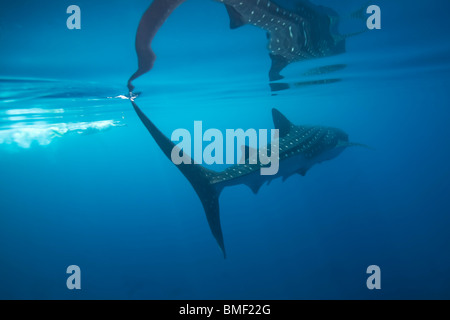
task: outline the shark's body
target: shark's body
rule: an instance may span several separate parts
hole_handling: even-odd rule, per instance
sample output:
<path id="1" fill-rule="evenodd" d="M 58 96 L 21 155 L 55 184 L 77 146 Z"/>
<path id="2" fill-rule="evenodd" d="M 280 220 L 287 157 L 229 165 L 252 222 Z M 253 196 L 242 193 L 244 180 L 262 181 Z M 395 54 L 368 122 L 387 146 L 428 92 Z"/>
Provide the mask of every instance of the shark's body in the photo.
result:
<path id="1" fill-rule="evenodd" d="M 219 196 L 222 190 L 226 187 L 242 184 L 249 186 L 255 194 L 264 183 L 280 177 L 285 179 L 295 174 L 305 175 L 308 170 L 316 164 L 336 157 L 347 147 L 354 144 L 348 142 L 348 135 L 340 129 L 318 126 L 295 126 L 283 115 L 273 108 L 273 117 L 275 128 L 279 130 L 279 138 L 266 147 L 272 149 L 272 144 L 277 143 L 279 148 L 279 172 L 275 175 L 261 175 L 260 170 L 263 164 L 256 161 L 253 165 L 249 158 L 246 163 L 234 165 L 221 172 L 212 171 L 192 162 L 188 164 L 182 163 L 177 166 L 191 184 L 202 202 L 210 228 L 225 256 L 225 249 L 220 221 Z M 167 158 L 171 159 L 172 150 L 178 147 L 158 129 L 132 100 L 133 106 L 139 117 Z"/>
<path id="2" fill-rule="evenodd" d="M 307 0 L 214 0 L 225 5 L 230 17 L 230 27 L 234 29 L 244 25 L 254 25 L 266 31 L 269 42 L 268 48 L 272 63 L 269 73 L 270 81 L 282 79 L 280 72 L 290 63 L 303 60 L 328 56 L 343 53 L 345 49 L 345 37 L 338 34 L 337 30 L 338 16 L 336 12 L 331 9 L 313 4 Z M 134 88 L 132 81 L 150 70 L 153 66 L 156 56 L 151 47 L 151 42 L 160 28 L 175 9 L 186 0 L 154 0 L 141 18 L 136 35 L 135 45 L 138 58 L 138 69 L 130 78 L 128 82 L 129 91 L 132 92 Z"/>
<path id="3" fill-rule="evenodd" d="M 267 31 L 267 36 L 269 41 L 268 48 L 272 63 L 271 69 L 269 73 L 270 80 L 277 80 L 282 78 L 279 72 L 292 62 L 344 53 L 345 49 L 345 38 L 337 33 L 338 14 L 333 9 L 315 5 L 306 0 L 215 0 L 225 4 L 230 16 L 230 27 L 233 29 L 247 24 L 256 26 Z"/>

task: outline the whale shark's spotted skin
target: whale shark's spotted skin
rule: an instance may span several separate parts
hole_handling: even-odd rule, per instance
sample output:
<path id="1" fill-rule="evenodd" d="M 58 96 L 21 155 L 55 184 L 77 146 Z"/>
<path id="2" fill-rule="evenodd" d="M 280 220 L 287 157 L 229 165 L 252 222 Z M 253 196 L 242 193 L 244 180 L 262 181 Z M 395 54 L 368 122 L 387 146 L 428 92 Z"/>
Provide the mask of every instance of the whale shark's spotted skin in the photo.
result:
<path id="1" fill-rule="evenodd" d="M 311 160 L 330 149 L 337 147 L 340 143 L 349 141 L 347 135 L 342 131 L 338 129 L 318 126 L 292 126 L 292 130 L 283 137 L 273 143 L 278 143 L 279 151 L 278 159 L 280 163 L 280 167 L 283 166 L 283 161 L 289 158 L 300 156 L 304 158 L 306 165 L 302 168 L 297 169 L 304 175 L 309 168 Z M 267 166 L 259 162 L 258 152 L 254 152 L 254 154 L 246 159 L 246 164 L 238 164 L 228 168 L 222 172 L 215 175 L 212 179 L 212 183 L 218 183 L 231 180 L 249 174 L 255 173 L 259 174 L 261 167 Z M 272 144 L 260 151 L 264 154 L 274 145 Z M 278 178 L 280 175 L 266 176 L 266 180 Z"/>
<path id="2" fill-rule="evenodd" d="M 272 81 L 283 78 L 278 74 L 283 68 L 292 62 L 315 58 L 324 57 L 345 52 L 345 39 L 334 32 L 337 14 L 330 9 L 316 6 L 305 0 L 295 1 L 296 11 L 286 9 L 269 0 L 216 0 L 226 5 L 231 19 L 231 27 L 235 28 L 245 24 L 256 26 L 267 31 L 269 40 L 268 49 L 273 62 L 269 75 Z"/>
<path id="3" fill-rule="evenodd" d="M 261 167 L 267 166 L 260 162 L 259 152 L 256 150 L 249 156 L 250 148 L 245 149 L 246 155 L 245 163 L 234 165 L 221 172 L 211 175 L 210 180 L 212 184 L 221 184 L 218 188 L 241 184 L 246 184 L 256 193 L 264 183 L 280 177 L 284 180 L 294 174 L 305 175 L 308 170 L 315 164 L 335 157 L 348 145 L 348 135 L 340 129 L 320 126 L 297 126 L 292 124 L 280 113 L 275 109 L 273 110 L 274 122 L 280 131 L 280 137 L 264 148 L 260 152 L 265 155 L 278 143 L 279 152 L 278 157 L 280 170 L 276 175 L 262 176 L 260 172 Z M 288 163 L 295 158 L 295 164 Z M 249 179 L 249 175 L 254 176 Z"/>

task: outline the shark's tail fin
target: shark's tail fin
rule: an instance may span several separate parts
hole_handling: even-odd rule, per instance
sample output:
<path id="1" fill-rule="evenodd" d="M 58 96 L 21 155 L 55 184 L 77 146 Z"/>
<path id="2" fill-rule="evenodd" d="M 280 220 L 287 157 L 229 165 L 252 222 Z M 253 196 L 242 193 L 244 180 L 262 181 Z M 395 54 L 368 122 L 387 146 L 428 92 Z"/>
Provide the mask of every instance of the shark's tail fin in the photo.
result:
<path id="1" fill-rule="evenodd" d="M 190 161 L 191 164 L 182 163 L 177 166 L 193 187 L 201 201 L 212 233 L 226 258 L 226 254 L 221 226 L 220 219 L 219 201 L 218 200 L 220 194 L 221 188 L 218 188 L 211 182 L 217 173 L 194 163 L 194 161 Z M 168 159 L 171 160 L 172 149 L 179 148 L 158 129 L 136 104 L 132 99 L 131 102 L 136 112 L 140 119 Z"/>

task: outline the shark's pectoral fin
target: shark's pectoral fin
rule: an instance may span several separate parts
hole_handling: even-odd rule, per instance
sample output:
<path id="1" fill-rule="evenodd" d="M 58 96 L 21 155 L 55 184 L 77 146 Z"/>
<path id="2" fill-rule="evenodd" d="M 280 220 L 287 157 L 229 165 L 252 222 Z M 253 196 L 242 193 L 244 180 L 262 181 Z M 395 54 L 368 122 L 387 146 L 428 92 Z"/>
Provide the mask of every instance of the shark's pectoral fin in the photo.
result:
<path id="1" fill-rule="evenodd" d="M 231 29 L 235 29 L 240 27 L 246 24 L 246 23 L 240 13 L 237 12 L 233 7 L 229 5 L 225 5 L 226 8 L 229 15 L 230 21 L 230 27 Z"/>
<path id="2" fill-rule="evenodd" d="M 288 83 L 280 82 L 273 82 L 269 83 L 270 88 L 273 95 L 277 95 L 273 92 L 276 92 L 290 89 L 291 87 L 292 86 Z"/>
<path id="3" fill-rule="evenodd" d="M 305 176 L 307 172 L 310 169 L 308 168 L 302 168 L 298 170 L 294 173 L 289 174 L 282 177 L 282 182 L 286 182 L 285 181 L 296 173 L 302 176 Z"/>
<path id="4" fill-rule="evenodd" d="M 263 183 L 259 183 L 254 181 L 249 181 L 244 184 L 246 185 L 251 189 L 254 194 L 257 194 Z"/>
<path id="5" fill-rule="evenodd" d="M 272 62 L 271 68 L 269 72 L 269 77 L 270 81 L 275 81 L 280 80 L 284 78 L 280 73 L 289 63 L 286 58 L 285 58 L 280 55 L 269 54 Z"/>

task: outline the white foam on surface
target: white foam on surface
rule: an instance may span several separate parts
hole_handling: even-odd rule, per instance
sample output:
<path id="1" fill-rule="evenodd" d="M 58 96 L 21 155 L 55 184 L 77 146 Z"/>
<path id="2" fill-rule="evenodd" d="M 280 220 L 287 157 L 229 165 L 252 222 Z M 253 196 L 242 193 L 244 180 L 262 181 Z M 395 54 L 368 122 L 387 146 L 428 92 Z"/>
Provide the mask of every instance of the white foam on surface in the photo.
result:
<path id="1" fill-rule="evenodd" d="M 0 144 L 5 144 L 16 145 L 22 148 L 30 148 L 35 143 L 42 146 L 50 144 L 54 139 L 69 134 L 89 134 L 103 131 L 113 127 L 124 126 L 119 121 L 109 120 L 103 120 L 101 121 L 69 123 L 53 123 L 49 124 L 45 123 L 38 123 L 30 125 L 19 124 L 15 124 L 7 129 L 0 130 Z"/>

